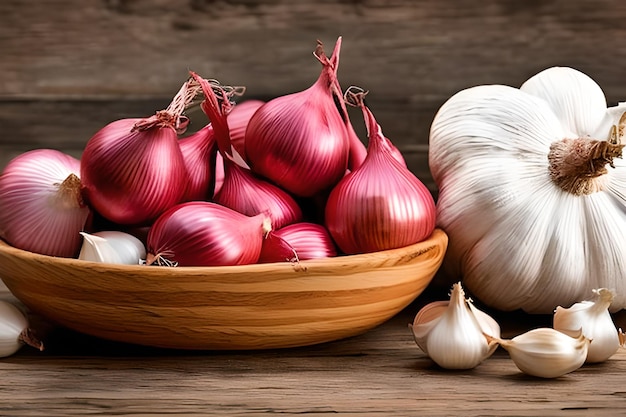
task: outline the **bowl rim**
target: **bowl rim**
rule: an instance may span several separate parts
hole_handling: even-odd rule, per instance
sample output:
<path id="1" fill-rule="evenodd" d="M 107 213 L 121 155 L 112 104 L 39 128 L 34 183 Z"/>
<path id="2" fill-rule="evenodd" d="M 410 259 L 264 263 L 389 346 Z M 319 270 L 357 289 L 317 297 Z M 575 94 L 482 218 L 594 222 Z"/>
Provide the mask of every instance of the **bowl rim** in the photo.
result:
<path id="1" fill-rule="evenodd" d="M 137 271 L 161 273 L 167 269 L 168 274 L 180 275 L 200 273 L 208 274 L 231 273 L 235 274 L 244 272 L 249 273 L 257 271 L 266 271 L 270 269 L 280 270 L 285 269 L 293 270 L 319 267 L 328 268 L 343 268 L 361 264 L 374 258 L 382 260 L 400 258 L 404 256 L 416 257 L 442 244 L 442 239 L 447 243 L 447 235 L 441 228 L 435 228 L 431 235 L 424 240 L 404 247 L 374 252 L 351 255 L 340 255 L 331 257 L 299 261 L 299 263 L 286 262 L 260 263 L 226 266 L 193 266 L 159 267 L 150 268 L 140 264 L 134 265 L 125 265 L 105 263 L 45 255 L 32 252 L 14 247 L 4 240 L 0 238 L 0 253 L 7 254 L 23 260 L 76 268 L 88 268 L 100 271 L 122 272 Z"/>

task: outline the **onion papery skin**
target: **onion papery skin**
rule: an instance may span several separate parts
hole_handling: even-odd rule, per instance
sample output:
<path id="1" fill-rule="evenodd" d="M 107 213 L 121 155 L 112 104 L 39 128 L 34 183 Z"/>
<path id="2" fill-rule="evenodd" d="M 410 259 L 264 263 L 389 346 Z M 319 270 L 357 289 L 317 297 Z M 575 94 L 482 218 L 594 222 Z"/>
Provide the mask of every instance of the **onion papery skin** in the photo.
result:
<path id="1" fill-rule="evenodd" d="M 367 154 L 365 145 L 361 142 L 357 143 L 354 140 L 351 146 L 350 161 L 348 169 L 352 171 L 359 167 L 363 162 Z M 385 145 L 390 151 L 394 158 L 404 166 L 407 167 L 406 160 L 401 152 L 388 138 L 384 137 Z M 362 151 L 363 149 L 366 155 L 362 156 Z M 357 136 L 355 140 L 359 140 Z M 356 135 L 355 131 L 353 135 Z"/>
<path id="2" fill-rule="evenodd" d="M 267 217 L 263 214 L 250 217 L 213 202 L 194 201 L 180 204 L 169 209 L 157 219 L 149 231 L 147 241 L 148 252 L 147 263 L 160 256 L 179 266 L 218 266 L 241 265 L 256 263 L 259 257 L 264 237 L 267 232 Z"/>
<path id="3" fill-rule="evenodd" d="M 218 150 L 215 157 L 215 171 L 214 175 L 215 179 L 214 190 L 214 195 L 218 193 L 223 185 L 224 179 L 224 161 L 222 155 Z"/>
<path id="4" fill-rule="evenodd" d="M 245 152 L 245 132 L 248 125 L 249 121 L 253 115 L 265 102 L 261 100 L 250 99 L 242 102 L 232 107 L 231 111 L 227 114 L 227 121 L 229 129 L 231 142 L 232 145 L 239 154 L 244 158 Z"/>
<path id="5" fill-rule="evenodd" d="M 258 263 L 264 263 L 294 261 L 295 255 L 300 260 L 317 259 L 337 256 L 337 249 L 327 229 L 323 225 L 307 222 L 298 222 L 270 232 L 267 237 L 263 242 L 261 254 Z"/>
<path id="6" fill-rule="evenodd" d="M 302 220 L 302 212 L 296 201 L 286 192 L 273 184 L 255 176 L 247 167 L 242 167 L 235 162 L 236 156 L 240 156 L 233 145 L 228 117 L 236 107 L 232 106 L 224 89 L 219 90 L 220 99 L 215 93 L 216 86 L 211 86 L 208 81 L 193 72 L 192 77 L 197 80 L 203 90 L 205 98 L 201 105 L 202 109 L 209 118 L 215 130 L 215 136 L 224 172 L 223 181 L 213 198 L 213 201 L 248 216 L 253 216 L 263 213 L 269 216 L 273 227 L 277 228 L 298 221 Z M 246 165 L 245 161 L 238 160 L 242 165 Z"/>
<path id="7" fill-rule="evenodd" d="M 295 199 L 285 191 L 263 179 L 257 177 L 249 170 L 238 165 L 229 159 L 224 158 L 224 181 L 219 191 L 214 197 L 213 201 L 223 205 L 248 216 L 252 216 L 263 213 L 267 214 L 271 220 L 273 229 L 277 229 L 290 224 L 301 221 L 303 216 L 302 211 Z"/>
<path id="8" fill-rule="evenodd" d="M 399 149 L 392 143 L 390 139 L 384 137 L 385 142 L 385 146 L 387 147 L 394 158 L 403 166 L 408 168 L 407 165 L 406 161 L 403 155 Z"/>
<path id="9" fill-rule="evenodd" d="M 211 199 L 214 192 L 216 177 L 216 161 L 217 145 L 212 127 L 209 123 L 201 129 L 189 136 L 183 138 L 179 140 L 179 146 L 184 160 L 187 173 L 186 191 L 182 201 L 207 201 Z"/>
<path id="10" fill-rule="evenodd" d="M 265 177 L 296 196 L 309 197 L 323 190 L 333 187 L 344 175 L 348 166 L 350 147 L 349 132 L 333 98 L 338 88 L 336 69 L 340 41 L 330 60 L 321 58 L 323 69 L 317 81 L 306 90 L 278 97 L 267 102 L 256 111 L 250 120 L 245 134 L 245 157 L 253 171 Z"/>
<path id="11" fill-rule="evenodd" d="M 116 223 L 126 225 L 133 225 L 150 223 L 166 210 L 181 201 L 186 189 L 187 173 L 183 156 L 178 143 L 177 133 L 173 128 L 155 126 L 142 130 L 133 130 L 134 125 L 144 119 L 122 119 L 110 123 L 99 131 L 88 141 L 81 159 L 81 178 L 83 182 L 85 196 L 89 204 L 103 216 Z"/>
<path id="12" fill-rule="evenodd" d="M 402 247 L 422 241 L 429 237 L 435 229 L 436 211 L 434 200 L 429 190 L 418 178 L 393 156 L 391 149 L 386 145 L 380 129 L 369 110 L 364 108 L 370 139 L 368 145 L 368 155 L 361 166 L 344 177 L 331 192 L 326 203 L 325 216 L 325 224 L 339 249 L 346 254 L 368 253 Z"/>
<path id="13" fill-rule="evenodd" d="M 367 149 L 365 145 L 359 138 L 357 134 L 351 124 L 348 127 L 348 132 L 350 140 L 350 146 L 348 166 L 348 170 L 352 171 L 359 167 L 363 162 L 367 155 Z"/>
<path id="14" fill-rule="evenodd" d="M 43 255 L 63 257 L 76 257 L 83 239 L 80 234 L 90 216 L 90 209 L 82 202 L 80 179 L 80 163 L 78 159 L 56 150 L 48 149 L 37 149 L 22 154 L 10 161 L 0 176 L 0 237 L 15 247 Z"/>

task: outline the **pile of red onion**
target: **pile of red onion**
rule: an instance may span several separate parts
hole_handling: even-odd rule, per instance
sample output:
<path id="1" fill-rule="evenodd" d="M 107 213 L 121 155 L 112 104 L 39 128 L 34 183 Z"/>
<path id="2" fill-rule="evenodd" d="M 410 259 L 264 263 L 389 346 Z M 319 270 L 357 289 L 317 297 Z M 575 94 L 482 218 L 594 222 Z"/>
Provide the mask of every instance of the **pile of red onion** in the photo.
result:
<path id="1" fill-rule="evenodd" d="M 112 121 L 88 139 L 80 161 L 58 151 L 47 149 L 28 152 L 12 160 L 0 176 L 0 238 L 21 249 L 52 256 L 76 257 L 82 241 L 81 231 L 119 230 L 134 234 L 146 244 L 146 264 L 165 266 L 220 266 L 275 262 L 292 262 L 385 250 L 413 244 L 429 238 L 435 227 L 435 204 L 429 191 L 408 169 L 401 153 L 384 134 L 364 100 L 365 91 L 352 88 L 343 94 L 337 75 L 342 38 L 338 39 L 330 58 L 319 41 L 314 53 L 321 66 L 320 77 L 307 89 L 268 100 L 244 100 L 235 104 L 242 91 L 192 73 L 167 108 L 150 116 Z M 368 132 L 367 148 L 357 135 L 350 121 L 346 105 L 360 108 Z M 197 131 L 186 134 L 190 121 L 184 113 L 198 101 L 206 117 Z"/>

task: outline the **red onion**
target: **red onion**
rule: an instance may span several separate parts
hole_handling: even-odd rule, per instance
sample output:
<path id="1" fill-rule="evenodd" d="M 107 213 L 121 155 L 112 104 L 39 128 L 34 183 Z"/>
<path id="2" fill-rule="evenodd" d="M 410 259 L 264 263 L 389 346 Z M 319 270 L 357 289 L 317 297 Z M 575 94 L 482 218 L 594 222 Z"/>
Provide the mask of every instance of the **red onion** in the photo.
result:
<path id="1" fill-rule="evenodd" d="M 74 157 L 52 149 L 38 149 L 21 154 L 9 162 L 0 177 L 0 237 L 17 248 L 45 255 L 64 257 L 73 257 L 77 255 L 83 238 L 78 232 L 82 231 L 90 214 L 89 208 L 83 203 L 79 176 L 80 162 Z"/>
<path id="2" fill-rule="evenodd" d="M 296 201 L 287 192 L 272 184 L 256 176 L 248 169 L 240 165 L 246 165 L 244 161 L 235 162 L 235 158 L 239 156 L 231 141 L 229 126 L 227 122 L 227 117 L 232 108 L 225 91 L 217 84 L 210 85 L 208 81 L 192 73 L 192 75 L 202 87 L 205 99 L 201 106 L 211 121 L 216 127 L 215 132 L 220 154 L 222 155 L 224 170 L 224 178 L 220 189 L 214 196 L 213 201 L 249 216 L 253 216 L 262 213 L 269 215 L 273 228 L 279 228 L 285 225 L 302 220 L 302 212 Z M 219 91 L 222 101 L 215 95 L 214 90 Z"/>
<path id="3" fill-rule="evenodd" d="M 245 133 L 249 120 L 259 107 L 265 103 L 261 100 L 247 100 L 235 105 L 227 116 L 227 119 L 230 133 L 230 137 L 232 145 L 239 154 L 243 156 L 245 155 Z"/>
<path id="4" fill-rule="evenodd" d="M 84 193 L 90 205 L 108 219 L 119 224 L 141 224 L 150 222 L 182 199 L 186 189 L 187 175 L 184 159 L 178 143 L 178 133 L 182 133 L 186 125 L 182 112 L 198 92 L 198 86 L 189 81 L 181 89 L 168 108 L 147 119 L 124 119 L 112 122 L 96 133 L 88 142 L 84 150 L 81 161 L 81 176 L 84 188 Z"/>
<path id="5" fill-rule="evenodd" d="M 318 224 L 306 222 L 301 222 L 289 225 L 277 230 L 270 232 L 263 243 L 261 254 L 258 262 L 263 263 L 293 261 L 333 257 L 337 255 L 337 251 L 334 243 L 326 228 Z"/>
<path id="6" fill-rule="evenodd" d="M 270 230 L 270 222 L 268 217 L 262 214 L 252 217 L 246 216 L 216 203 L 195 201 L 180 204 L 171 208 L 159 217 L 150 229 L 147 240 L 147 263 L 162 265 L 197 266 L 216 266 L 239 265 L 256 263 L 259 257 L 264 237 Z"/>
<path id="7" fill-rule="evenodd" d="M 212 126 L 209 124 L 198 131 L 191 135 L 179 140 L 179 144 L 185 164 L 187 172 L 186 192 L 182 200 L 187 201 L 199 200 L 204 201 L 209 200 L 213 195 L 215 186 L 216 176 L 215 172 L 217 164 L 216 159 L 217 147 Z"/>
<path id="8" fill-rule="evenodd" d="M 347 254 L 366 253 L 406 246 L 424 240 L 432 234 L 435 226 L 435 205 L 432 195 L 423 183 L 410 171 L 394 157 L 391 149 L 372 113 L 363 103 L 363 94 L 356 95 L 365 119 L 368 135 L 368 155 L 361 166 L 344 177 L 331 192 L 327 201 L 325 213 L 326 225 L 339 249 Z"/>
<path id="9" fill-rule="evenodd" d="M 337 79 L 337 75 L 341 38 L 339 38 L 330 59 L 326 57 L 320 42 L 314 54 L 322 64 L 323 68 L 317 81 L 306 90 L 272 99 L 258 109 L 250 119 L 245 136 L 245 158 L 249 163 L 253 171 L 269 179 L 284 189 L 298 196 L 307 197 L 334 186 L 344 175 L 347 169 L 350 146 L 350 139 L 342 113 L 335 104 L 335 100 L 341 102 L 341 90 Z"/>

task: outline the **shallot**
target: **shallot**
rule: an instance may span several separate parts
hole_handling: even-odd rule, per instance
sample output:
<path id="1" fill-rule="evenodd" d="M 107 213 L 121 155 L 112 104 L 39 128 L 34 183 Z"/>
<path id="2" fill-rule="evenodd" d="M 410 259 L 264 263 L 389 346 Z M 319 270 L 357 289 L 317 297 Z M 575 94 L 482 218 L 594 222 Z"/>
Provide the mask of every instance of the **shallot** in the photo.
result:
<path id="1" fill-rule="evenodd" d="M 261 263 L 293 261 L 333 257 L 337 255 L 337 250 L 333 241 L 325 227 L 318 224 L 306 222 L 298 222 L 270 232 L 264 241 L 259 261 Z"/>
<path id="2" fill-rule="evenodd" d="M 167 109 L 158 112 L 152 117 L 145 119 L 134 118 L 117 120 L 100 129 L 88 142 L 81 157 L 81 176 L 83 180 L 84 194 L 90 205 L 107 219 L 120 224 L 129 225 L 149 223 L 170 207 L 180 202 L 186 191 L 187 173 L 183 156 L 178 143 L 178 134 L 183 133 L 188 121 L 182 114 L 200 88 L 190 79 L 183 86 Z"/>
<path id="3" fill-rule="evenodd" d="M 245 155 L 245 132 L 250 119 L 259 107 L 261 107 L 265 102 L 261 100 L 246 100 L 234 106 L 227 116 L 227 118 L 231 141 L 234 148 L 241 156 Z"/>
<path id="4" fill-rule="evenodd" d="M 216 266 L 239 265 L 256 263 L 259 257 L 264 237 L 271 231 L 271 223 L 265 213 L 250 217 L 216 203 L 210 202 L 195 201 L 180 204 L 171 208 L 159 217 L 150 229 L 147 240 L 148 251 L 146 263 L 151 264 L 171 266 Z"/>
<path id="5" fill-rule="evenodd" d="M 217 165 L 216 160 L 217 147 L 212 126 L 209 124 L 191 135 L 179 140 L 179 145 L 185 164 L 188 175 L 185 194 L 182 200 L 184 201 L 201 200 L 199 201 L 209 200 L 213 195 L 216 179 L 216 169 Z"/>
<path id="6" fill-rule="evenodd" d="M 366 253 L 402 247 L 419 242 L 429 237 L 435 228 L 435 205 L 432 195 L 426 186 L 394 156 L 388 140 L 382 133 L 382 129 L 367 106 L 362 102 L 365 93 L 361 92 L 348 96 L 362 109 L 368 133 L 368 154 L 363 164 L 343 178 L 332 190 L 327 200 L 325 212 L 325 223 L 338 247 L 346 254 Z"/>
<path id="7" fill-rule="evenodd" d="M 253 171 L 269 179 L 289 192 L 302 197 L 309 197 L 334 186 L 344 175 L 348 166 L 350 147 L 350 136 L 342 113 L 335 104 L 335 100 L 340 101 L 342 96 L 337 77 L 341 39 L 339 37 L 331 58 L 326 56 L 319 42 L 314 56 L 321 62 L 323 68 L 317 81 L 306 90 L 278 97 L 267 102 L 256 111 L 249 121 L 245 136 L 245 158 Z"/>
<path id="8" fill-rule="evenodd" d="M 294 198 L 281 188 L 253 174 L 247 167 L 232 144 L 227 117 L 233 107 L 224 88 L 217 83 L 212 83 L 192 73 L 193 77 L 199 82 L 202 87 L 205 99 L 201 106 L 215 127 L 215 133 L 219 151 L 223 161 L 224 175 L 223 182 L 219 190 L 214 196 L 213 201 L 249 216 L 253 216 L 262 213 L 269 215 L 272 223 L 272 227 L 277 228 L 302 220 L 302 211 Z M 219 92 L 220 97 L 216 96 L 214 89 Z"/>
<path id="9" fill-rule="evenodd" d="M 81 246 L 81 237 L 79 233 L 84 227 L 90 215 L 90 210 L 84 203 L 81 195 L 80 164 L 78 159 L 56 150 L 48 149 L 38 149 L 23 153 L 9 162 L 0 177 L 0 237 L 17 248 L 49 256 L 70 257 L 76 256 Z"/>

